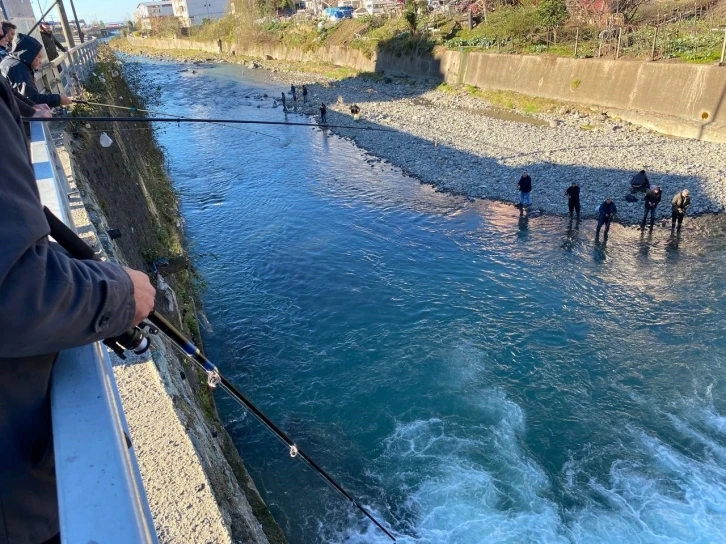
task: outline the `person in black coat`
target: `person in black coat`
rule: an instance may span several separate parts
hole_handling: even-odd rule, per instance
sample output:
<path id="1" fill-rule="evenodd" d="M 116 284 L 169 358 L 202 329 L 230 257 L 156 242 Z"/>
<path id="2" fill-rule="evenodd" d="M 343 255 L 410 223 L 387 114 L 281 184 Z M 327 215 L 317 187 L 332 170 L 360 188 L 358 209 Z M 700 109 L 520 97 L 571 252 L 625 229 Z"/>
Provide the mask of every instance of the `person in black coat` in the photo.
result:
<path id="1" fill-rule="evenodd" d="M 656 209 L 661 200 L 662 195 L 660 187 L 657 186 L 652 189 L 647 191 L 644 200 L 644 216 L 641 225 L 641 230 L 645 228 L 646 221 L 649 213 L 650 215 L 650 227 L 652 230 L 654 223 Z"/>
<path id="2" fill-rule="evenodd" d="M 568 199 L 568 206 L 570 219 L 574 218 L 572 213 L 576 211 L 578 222 L 580 218 L 580 212 L 581 208 L 580 203 L 580 187 L 576 182 L 572 182 L 571 186 L 566 189 L 565 194 Z"/>
<path id="3" fill-rule="evenodd" d="M 532 190 L 532 180 L 530 176 L 524 171 L 518 183 L 518 188 L 520 195 L 519 207 L 523 208 L 531 206 L 531 198 L 530 194 Z"/>
<path id="4" fill-rule="evenodd" d="M 38 41 L 30 36 L 18 34 L 14 43 L 12 53 L 0 63 L 0 73 L 11 83 L 12 88 L 35 104 L 45 104 L 52 108 L 62 105 L 69 105 L 73 102 L 69 97 L 51 93 L 41 93 L 37 90 L 34 78 L 34 72 L 42 62 L 42 46 Z"/>
<path id="5" fill-rule="evenodd" d="M 58 536 L 59 527 L 56 482 L 49 395 L 51 373 L 58 351 L 119 335 L 148 315 L 153 307 L 155 291 L 145 274 L 113 263 L 75 260 L 49 242 L 49 226 L 43 211 L 18 108 L 8 82 L 0 76 L 0 140 L 3 144 L 0 183 L 0 286 L 0 543 L 40 544 Z"/>
<path id="6" fill-rule="evenodd" d="M 604 240 L 607 240 L 609 232 L 610 225 L 617 211 L 616 206 L 611 197 L 608 197 L 600 206 L 598 210 L 599 214 L 596 232 L 596 240 L 599 239 L 601 227 L 605 224 Z"/>
<path id="7" fill-rule="evenodd" d="M 42 41 L 46 51 L 47 57 L 50 62 L 54 61 L 59 56 L 58 49 L 65 53 L 67 50 L 54 36 L 51 26 L 45 23 L 41 24 L 39 29 Z"/>
<path id="8" fill-rule="evenodd" d="M 327 124 L 327 108 L 325 104 L 321 102 L 320 111 L 321 123 L 323 124 Z"/>
<path id="9" fill-rule="evenodd" d="M 650 187 L 650 183 L 643 169 L 631 178 L 630 185 L 631 183 L 631 189 L 633 192 L 644 191 L 648 190 Z"/>

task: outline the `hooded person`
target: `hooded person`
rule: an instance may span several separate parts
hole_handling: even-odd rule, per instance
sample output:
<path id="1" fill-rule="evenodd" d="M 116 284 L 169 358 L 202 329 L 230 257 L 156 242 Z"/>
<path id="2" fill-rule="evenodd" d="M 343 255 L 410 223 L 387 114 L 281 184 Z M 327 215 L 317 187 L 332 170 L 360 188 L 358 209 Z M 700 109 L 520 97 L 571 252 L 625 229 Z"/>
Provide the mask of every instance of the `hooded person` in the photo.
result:
<path id="1" fill-rule="evenodd" d="M 41 24 L 39 29 L 44 48 L 48 59 L 51 62 L 59 56 L 58 49 L 64 53 L 68 51 L 54 36 L 51 26 L 45 23 Z"/>
<path id="2" fill-rule="evenodd" d="M 41 64 L 43 57 L 43 47 L 34 37 L 18 33 L 14 42 L 12 52 L 0 64 L 0 72 L 8 81 L 14 90 L 36 104 L 45 104 L 52 108 L 64 105 L 70 105 L 72 102 L 70 98 L 59 94 L 47 93 L 40 93 L 35 85 L 34 72 Z"/>

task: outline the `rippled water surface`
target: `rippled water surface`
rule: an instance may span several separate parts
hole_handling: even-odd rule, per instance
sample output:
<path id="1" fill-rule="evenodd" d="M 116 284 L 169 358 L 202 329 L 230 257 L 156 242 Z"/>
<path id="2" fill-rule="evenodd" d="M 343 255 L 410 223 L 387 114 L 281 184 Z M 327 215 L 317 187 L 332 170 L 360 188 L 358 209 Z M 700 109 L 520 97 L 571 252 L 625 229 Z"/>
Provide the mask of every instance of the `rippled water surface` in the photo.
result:
<path id="1" fill-rule="evenodd" d="M 561 217 L 521 218 L 511 206 L 440 194 L 386 164 L 375 162 L 349 142 L 313 128 L 248 127 L 276 138 L 212 125 L 186 125 L 161 131 L 198 267 L 209 285 L 204 302 L 211 327 L 205 346 L 221 370 L 405 542 L 429 543 L 570 542 L 726 542 L 726 450 L 725 341 L 726 225 L 714 219 L 690 223 L 678 239 L 661 227 L 643 237 L 638 230 L 614 227 L 607 248 L 595 247 L 590 222 L 571 229 Z M 291 543 L 387 541 L 385 537 L 303 465 L 290 459 L 285 448 L 250 417 L 219 394 L 220 411 L 258 486 Z M 162 87 L 162 108 L 184 115 L 280 120 L 281 111 L 251 97 L 257 92 L 280 93 L 282 86 L 265 82 L 259 74 L 229 66 L 196 67 L 196 75 L 176 64 L 146 62 L 144 72 Z"/>

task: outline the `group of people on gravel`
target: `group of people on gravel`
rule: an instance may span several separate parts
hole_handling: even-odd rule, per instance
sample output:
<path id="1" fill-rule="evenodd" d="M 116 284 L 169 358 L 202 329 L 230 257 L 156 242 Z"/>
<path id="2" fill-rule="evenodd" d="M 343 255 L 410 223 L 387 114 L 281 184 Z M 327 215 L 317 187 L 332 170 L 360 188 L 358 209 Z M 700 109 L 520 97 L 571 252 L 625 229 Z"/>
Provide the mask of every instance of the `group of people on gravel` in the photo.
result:
<path id="1" fill-rule="evenodd" d="M 650 189 L 650 183 L 644 170 L 642 170 L 633 176 L 630 183 L 632 192 L 645 192 L 644 199 L 644 215 L 640 224 L 641 230 L 645 229 L 646 223 L 650 215 L 650 229 L 654 226 L 656 209 L 661 201 L 662 195 L 661 188 L 657 186 Z M 671 201 L 671 231 L 681 230 L 683 220 L 687 211 L 691 204 L 691 199 L 688 189 L 683 189 L 674 196 Z M 599 240 L 601 230 L 604 225 L 604 240 L 607 240 L 610 226 L 617 212 L 617 208 L 612 198 L 608 196 L 597 208 L 598 220 L 596 231 L 596 240 Z M 576 215 L 578 222 L 580 218 L 580 187 L 576 182 L 572 182 L 570 186 L 565 190 L 564 194 L 568 201 L 568 206 L 570 221 Z M 532 178 L 524 171 L 518 183 L 520 213 L 531 206 Z M 630 196 L 634 201 L 638 200 Z"/>

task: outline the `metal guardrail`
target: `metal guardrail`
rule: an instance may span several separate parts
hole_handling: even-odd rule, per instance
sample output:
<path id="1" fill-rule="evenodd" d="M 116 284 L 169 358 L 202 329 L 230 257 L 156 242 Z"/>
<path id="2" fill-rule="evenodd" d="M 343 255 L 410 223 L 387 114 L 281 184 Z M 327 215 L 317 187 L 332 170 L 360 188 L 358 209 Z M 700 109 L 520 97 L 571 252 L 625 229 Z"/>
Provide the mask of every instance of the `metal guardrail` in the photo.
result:
<path id="1" fill-rule="evenodd" d="M 69 95 L 73 94 L 73 85 L 78 85 L 86 79 L 94 67 L 100 41 L 95 38 L 89 38 L 86 42 L 71 49 L 57 58 L 40 66 L 36 74 L 36 82 L 39 88 L 43 88 L 48 92 Z"/>
<path id="2" fill-rule="evenodd" d="M 128 440 L 129 432 L 107 350 L 99 342 L 60 353 L 52 374 L 51 407 L 62 543 L 99 542 L 105 544 L 158 544 L 153 522 L 135 454 Z M 31 122 L 31 151 L 36 178 L 43 203 L 69 226 L 74 229 L 69 200 L 69 187 L 48 126 L 39 122 Z M 57 72 L 56 66 L 62 65 L 68 81 L 63 88 L 64 95 L 76 82 L 72 75 L 85 74 L 92 70 L 97 45 L 92 41 L 71 50 L 70 58 L 46 64 L 40 75 L 45 78 Z"/>

